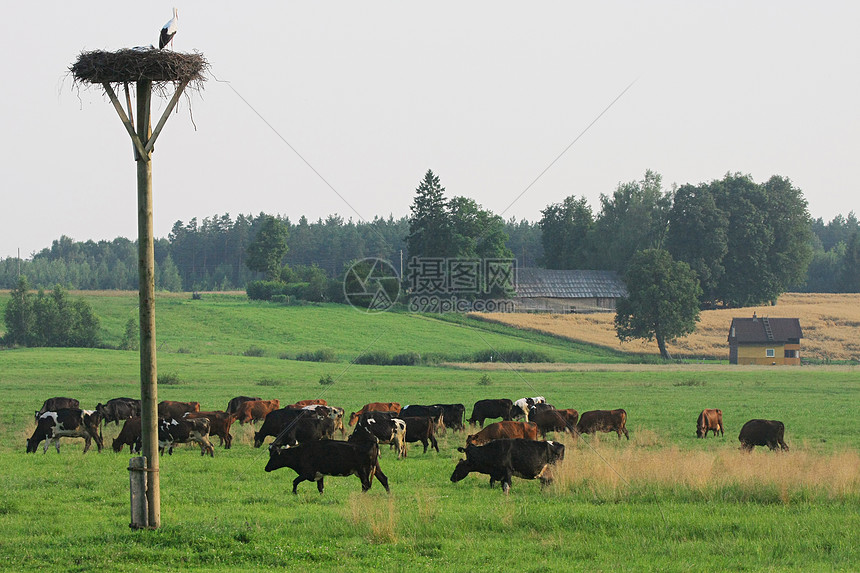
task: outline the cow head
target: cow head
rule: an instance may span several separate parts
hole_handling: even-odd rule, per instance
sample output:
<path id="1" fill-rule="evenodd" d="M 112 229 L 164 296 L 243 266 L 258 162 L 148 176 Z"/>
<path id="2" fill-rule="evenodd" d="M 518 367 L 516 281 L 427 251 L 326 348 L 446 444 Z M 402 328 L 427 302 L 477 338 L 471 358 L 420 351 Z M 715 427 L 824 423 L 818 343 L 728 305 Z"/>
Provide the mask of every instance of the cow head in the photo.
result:
<path id="1" fill-rule="evenodd" d="M 113 451 L 117 453 L 121 452 L 124 445 L 124 442 L 117 438 L 115 438 L 112 443 L 112 447 Z"/>
<path id="2" fill-rule="evenodd" d="M 465 478 L 471 471 L 471 466 L 467 459 L 462 459 L 458 461 L 458 462 L 450 478 L 450 481 L 455 483 Z M 461 448 L 458 448 L 457 450 L 466 451 Z"/>
<path id="3" fill-rule="evenodd" d="M 348 423 L 351 426 L 355 425 L 359 418 L 359 414 L 355 412 L 351 412 Z"/>
<path id="4" fill-rule="evenodd" d="M 41 441 L 34 438 L 27 439 L 27 444 L 26 453 L 34 453 L 38 450 L 38 446 Z"/>
<path id="5" fill-rule="evenodd" d="M 265 437 L 262 433 L 258 431 L 259 432 L 255 432 L 254 439 L 254 447 L 257 448 L 261 447 L 265 439 Z"/>

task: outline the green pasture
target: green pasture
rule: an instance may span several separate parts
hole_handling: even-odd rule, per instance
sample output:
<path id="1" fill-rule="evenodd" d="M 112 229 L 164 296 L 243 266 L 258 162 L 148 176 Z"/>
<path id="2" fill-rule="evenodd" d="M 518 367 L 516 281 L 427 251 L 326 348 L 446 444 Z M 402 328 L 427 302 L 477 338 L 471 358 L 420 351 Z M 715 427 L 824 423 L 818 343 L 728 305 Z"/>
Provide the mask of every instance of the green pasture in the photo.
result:
<path id="1" fill-rule="evenodd" d="M 106 451 L 81 455 L 82 439 L 64 439 L 60 452 L 25 454 L 25 442 L 34 428 L 33 413 L 48 396 L 73 396 L 88 408 L 115 396 L 138 396 L 138 356 L 135 352 L 101 349 L 19 349 L 0 351 L 0 571 L 242 571 L 311 569 L 323 571 L 516 571 L 641 570 L 850 571 L 860 569 L 860 477 L 834 491 L 815 481 L 787 487 L 774 486 L 767 469 L 771 460 L 843 460 L 860 451 L 853 415 L 860 400 L 860 371 L 852 367 L 751 368 L 640 368 L 547 372 L 481 371 L 443 367 L 361 366 L 348 361 L 367 346 L 393 353 L 415 351 L 459 353 L 491 344 L 538 349 L 567 362 L 600 360 L 600 351 L 567 350 L 564 343 L 519 337 L 517 332 L 483 331 L 409 315 L 366 316 L 347 308 L 253 305 L 234 297 L 203 298 L 163 297 L 158 312 L 158 373 L 170 373 L 175 383 L 158 387 L 159 399 L 197 400 L 204 409 L 223 409 L 234 395 L 251 394 L 286 402 L 321 397 L 350 411 L 372 400 L 408 403 L 463 402 L 468 408 L 479 398 L 544 395 L 554 405 L 584 410 L 623 407 L 628 411 L 629 442 L 608 434 L 569 440 L 557 483 L 542 491 L 538 483 L 515 478 L 509 496 L 489 487 L 486 476 L 472 475 L 454 485 L 449 480 L 465 436 L 451 432 L 440 438 L 440 454 L 411 443 L 408 458 L 399 460 L 383 445 L 380 464 L 390 479 L 390 495 L 375 481 L 371 492 L 362 495 L 357 477 L 327 478 L 325 495 L 305 481 L 292 496 L 293 470 L 262 471 L 269 454 L 251 446 L 252 427 L 233 425 L 234 447 L 203 459 L 196 448 L 184 447 L 161 459 L 162 527 L 156 531 L 129 530 L 128 450 L 116 455 L 109 448 L 117 427 L 104 428 Z M 750 464 L 750 476 L 732 483 L 697 486 L 671 480 L 643 481 L 634 468 L 607 462 L 629 452 L 672 463 L 703 453 L 719 454 L 732 464 Z M 759 417 L 783 420 L 791 452 L 737 454 L 737 433 L 745 420 Z M 126 318 L 135 313 L 133 297 L 94 297 L 109 343 L 118 343 Z M 695 439 L 695 419 L 704 407 L 721 407 L 728 430 L 723 438 Z M 280 359 L 280 353 L 333 348 L 340 362 L 317 363 Z M 578 467 L 604 464 L 613 483 L 573 482 Z M 266 349 L 261 358 L 241 355 L 252 344 Z M 318 383 L 329 375 L 335 384 Z"/>

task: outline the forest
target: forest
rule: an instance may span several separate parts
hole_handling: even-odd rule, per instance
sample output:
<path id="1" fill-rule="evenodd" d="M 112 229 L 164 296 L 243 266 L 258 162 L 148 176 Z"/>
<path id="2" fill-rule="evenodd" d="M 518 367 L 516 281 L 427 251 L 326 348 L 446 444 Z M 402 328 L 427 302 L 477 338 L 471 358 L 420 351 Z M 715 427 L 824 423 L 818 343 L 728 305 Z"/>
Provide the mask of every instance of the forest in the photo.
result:
<path id="1" fill-rule="evenodd" d="M 730 174 L 714 182 L 663 189 L 660 175 L 648 170 L 643 180 L 620 184 L 611 195 L 602 194 L 596 213 L 583 197 L 572 196 L 546 207 L 539 222 L 512 218 L 500 222 L 502 241 L 521 267 L 608 269 L 623 272 L 634 252 L 648 248 L 665 248 L 678 260 L 685 260 L 698 274 L 707 298 L 708 289 L 738 290 L 738 286 L 725 283 L 754 261 L 756 274 L 771 277 L 773 295 L 783 292 L 860 292 L 860 225 L 854 211 L 827 220 L 810 218 L 802 192 L 787 179 L 775 176 L 760 185 L 746 175 Z M 248 249 L 269 213 L 232 215 L 225 213 L 175 222 L 168 236 L 155 240 L 156 288 L 169 291 L 243 290 L 248 282 L 265 277 L 247 266 Z M 416 216 L 413 205 L 413 215 L 358 221 L 335 214 L 315 221 L 275 214 L 288 230 L 287 251 L 282 262 L 301 276 L 312 271 L 339 281 L 350 262 L 370 256 L 389 260 L 396 268 L 410 256 L 410 224 Z M 82 241 L 63 235 L 25 260 L 12 257 L 0 260 L 0 288 L 13 289 L 24 274 L 32 287 L 51 289 L 56 285 L 75 290 L 137 290 L 137 242 L 124 237 Z M 456 196 L 445 203 L 454 215 L 465 211 L 488 214 L 470 200 Z M 730 292 L 743 305 L 749 296 L 767 299 L 768 293 Z"/>

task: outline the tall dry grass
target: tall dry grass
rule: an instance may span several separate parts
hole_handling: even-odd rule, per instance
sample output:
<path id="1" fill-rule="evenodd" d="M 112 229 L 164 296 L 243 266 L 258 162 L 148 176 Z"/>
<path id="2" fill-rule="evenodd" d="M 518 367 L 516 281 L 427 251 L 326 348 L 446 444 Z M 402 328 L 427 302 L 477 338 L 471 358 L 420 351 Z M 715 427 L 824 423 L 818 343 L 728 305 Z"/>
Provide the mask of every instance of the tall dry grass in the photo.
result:
<path id="1" fill-rule="evenodd" d="M 392 497 L 388 496 L 383 498 L 371 496 L 361 492 L 352 492 L 349 497 L 347 512 L 347 518 L 355 527 L 365 531 L 364 535 L 367 540 L 373 543 L 396 543 L 398 539 L 398 513 Z"/>
<path id="2" fill-rule="evenodd" d="M 559 493 L 577 493 L 602 500 L 631 496 L 671 493 L 677 500 L 686 494 L 710 499 L 761 500 L 784 503 L 806 498 L 841 500 L 860 496 L 860 454 L 855 451 L 842 451 L 829 454 L 819 454 L 800 448 L 787 453 L 776 453 L 761 449 L 748 454 L 726 444 L 709 451 L 680 450 L 676 447 L 649 448 L 647 444 L 632 443 L 624 445 L 609 442 L 584 444 L 581 439 L 579 444 L 569 443 L 565 458 L 554 471 L 555 481 L 553 488 Z"/>
<path id="3" fill-rule="evenodd" d="M 767 316 L 775 318 L 799 318 L 804 336 L 801 343 L 801 357 L 823 360 L 841 360 L 860 359 L 860 294 L 816 294 L 788 293 L 781 296 L 775 306 L 759 306 L 736 309 L 702 311 L 695 333 L 667 345 L 670 352 L 675 357 L 695 358 L 708 357 L 728 360 L 729 349 L 727 340 L 732 318 L 736 317 Z M 622 344 L 617 337 L 613 326 L 614 314 L 524 314 L 488 313 L 471 316 L 525 329 L 537 331 L 633 354 L 654 354 L 658 352 L 656 342 L 633 341 Z"/>

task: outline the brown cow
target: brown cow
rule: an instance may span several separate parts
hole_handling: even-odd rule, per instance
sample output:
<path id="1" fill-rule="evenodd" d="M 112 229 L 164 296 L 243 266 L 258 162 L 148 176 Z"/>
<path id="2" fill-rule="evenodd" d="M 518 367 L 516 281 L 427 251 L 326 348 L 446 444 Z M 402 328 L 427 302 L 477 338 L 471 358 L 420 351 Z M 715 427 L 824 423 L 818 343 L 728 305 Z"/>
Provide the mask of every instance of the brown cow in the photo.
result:
<path id="1" fill-rule="evenodd" d="M 697 421 L 697 431 L 696 429 L 697 438 L 706 438 L 708 431 L 713 431 L 713 435 L 715 436 L 719 430 L 721 436 L 724 436 L 724 429 L 722 417 L 722 413 L 720 409 L 704 409 L 700 414 Z"/>
<path id="2" fill-rule="evenodd" d="M 390 403 L 375 402 L 373 403 L 369 403 L 364 406 L 357 412 L 352 412 L 348 422 L 350 426 L 354 426 L 362 413 L 369 412 L 392 412 L 398 415 L 402 407 L 399 403 L 389 402 Z"/>
<path id="3" fill-rule="evenodd" d="M 275 410 L 280 409 L 280 404 L 277 398 L 272 400 L 258 400 L 245 402 L 240 405 L 235 417 L 242 425 L 247 422 L 254 422 L 265 419 L 266 415 Z"/>
<path id="4" fill-rule="evenodd" d="M 615 431 L 620 439 L 622 432 L 629 441 L 629 435 L 626 427 L 627 412 L 623 409 L 617 409 L 613 410 L 599 410 L 589 411 L 582 414 L 576 428 L 577 433 L 582 434 L 587 434 L 597 432 L 610 432 Z"/>
<path id="5" fill-rule="evenodd" d="M 160 402 L 159 402 L 157 410 L 159 418 L 169 418 L 179 419 L 187 412 L 200 412 L 200 406 L 199 402 L 182 402 L 165 400 Z"/>
<path id="6" fill-rule="evenodd" d="M 483 445 L 492 440 L 505 438 L 510 439 L 522 438 L 520 439 L 538 440 L 539 429 L 537 425 L 533 422 L 502 421 L 488 425 L 476 434 L 467 436 L 466 445 Z"/>
<path id="7" fill-rule="evenodd" d="M 534 411 L 530 418 L 538 427 L 542 437 L 546 437 L 547 432 L 562 432 L 566 431 L 576 436 L 575 428 L 577 424 L 579 417 L 578 411 L 574 409 L 540 409 Z"/>
<path id="8" fill-rule="evenodd" d="M 207 418 L 210 423 L 210 436 L 218 436 L 220 441 L 220 445 L 227 449 L 231 449 L 232 439 L 230 432 L 231 427 L 236 418 L 235 414 L 230 414 L 224 411 L 204 411 L 202 412 L 185 413 L 185 419 L 202 418 Z"/>
<path id="9" fill-rule="evenodd" d="M 285 407 L 290 408 L 298 409 L 307 406 L 319 405 L 326 406 L 328 405 L 326 399 L 307 399 L 298 401 L 297 402 Z"/>
<path id="10" fill-rule="evenodd" d="M 133 417 L 126 420 L 117 437 L 113 440 L 112 447 L 113 451 L 119 453 L 122 449 L 124 445 L 129 445 L 132 454 L 141 451 L 142 447 L 141 428 L 141 417 Z"/>

